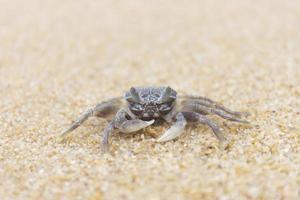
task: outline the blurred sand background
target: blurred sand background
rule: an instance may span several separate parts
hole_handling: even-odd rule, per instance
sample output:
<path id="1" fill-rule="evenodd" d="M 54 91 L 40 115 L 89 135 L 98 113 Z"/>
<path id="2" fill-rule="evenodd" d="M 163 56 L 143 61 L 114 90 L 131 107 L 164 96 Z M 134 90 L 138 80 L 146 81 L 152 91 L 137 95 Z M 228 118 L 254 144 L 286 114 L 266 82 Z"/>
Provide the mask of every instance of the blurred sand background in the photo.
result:
<path id="1" fill-rule="evenodd" d="M 0 194 L 0 200 L 53 199 L 263 199 L 300 199 L 300 1 L 264 1 L 237 0 L 219 1 L 215 0 L 195 1 L 109 1 L 31 0 L 23 1 L 0 0 Z M 169 85 L 182 94 L 190 93 L 209 97 L 233 109 L 252 112 L 249 120 L 255 125 L 251 127 L 242 126 L 214 117 L 232 143 L 227 151 L 218 150 L 218 141 L 206 126 L 187 129 L 186 134 L 177 140 L 159 145 L 148 131 L 130 136 L 114 135 L 111 139 L 111 156 L 103 156 L 100 152 L 101 133 L 106 123 L 103 119 L 92 118 L 75 131 L 69 143 L 59 143 L 57 137 L 82 111 L 105 99 L 120 95 L 132 85 Z M 153 131 L 158 135 L 168 127 L 164 126 Z"/>

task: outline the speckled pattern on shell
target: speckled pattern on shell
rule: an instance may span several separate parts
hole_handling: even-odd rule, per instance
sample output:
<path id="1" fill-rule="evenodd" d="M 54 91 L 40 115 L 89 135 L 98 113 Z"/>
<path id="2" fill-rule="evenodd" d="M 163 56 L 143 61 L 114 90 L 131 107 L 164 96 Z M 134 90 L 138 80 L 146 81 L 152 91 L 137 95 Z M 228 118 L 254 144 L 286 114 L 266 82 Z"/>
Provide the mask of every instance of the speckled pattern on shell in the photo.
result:
<path id="1" fill-rule="evenodd" d="M 164 89 L 165 90 L 167 86 L 155 87 L 156 86 L 142 87 L 138 87 L 134 86 L 142 102 L 147 103 L 159 103 L 159 101 L 164 93 Z M 176 99 L 177 93 L 177 92 L 172 89 L 172 91 L 170 95 L 172 98 Z M 125 97 L 130 96 L 130 91 L 126 91 L 124 95 Z"/>

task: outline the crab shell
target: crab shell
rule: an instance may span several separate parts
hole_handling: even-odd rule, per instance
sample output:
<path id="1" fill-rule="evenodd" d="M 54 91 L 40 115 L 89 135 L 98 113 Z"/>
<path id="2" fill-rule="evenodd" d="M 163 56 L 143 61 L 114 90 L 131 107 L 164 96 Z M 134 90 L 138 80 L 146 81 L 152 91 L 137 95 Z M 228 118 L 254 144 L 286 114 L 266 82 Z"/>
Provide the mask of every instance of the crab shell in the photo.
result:
<path id="1" fill-rule="evenodd" d="M 137 118 L 148 121 L 153 119 L 157 119 L 162 117 L 166 115 L 171 112 L 176 102 L 177 95 L 176 91 L 169 87 L 132 87 L 129 91 L 125 92 L 124 97 L 128 104 L 129 109 Z"/>

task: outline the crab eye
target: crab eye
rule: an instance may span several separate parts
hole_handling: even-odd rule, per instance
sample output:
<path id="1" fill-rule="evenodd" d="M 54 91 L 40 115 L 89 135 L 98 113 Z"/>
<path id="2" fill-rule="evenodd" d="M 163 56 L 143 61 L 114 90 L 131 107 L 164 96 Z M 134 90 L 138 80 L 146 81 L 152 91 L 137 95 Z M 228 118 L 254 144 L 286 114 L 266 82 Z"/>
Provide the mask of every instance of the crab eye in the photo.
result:
<path id="1" fill-rule="evenodd" d="M 170 111 L 171 110 L 173 106 L 172 107 L 173 102 L 169 102 L 165 103 L 159 104 L 159 109 L 161 112 Z"/>

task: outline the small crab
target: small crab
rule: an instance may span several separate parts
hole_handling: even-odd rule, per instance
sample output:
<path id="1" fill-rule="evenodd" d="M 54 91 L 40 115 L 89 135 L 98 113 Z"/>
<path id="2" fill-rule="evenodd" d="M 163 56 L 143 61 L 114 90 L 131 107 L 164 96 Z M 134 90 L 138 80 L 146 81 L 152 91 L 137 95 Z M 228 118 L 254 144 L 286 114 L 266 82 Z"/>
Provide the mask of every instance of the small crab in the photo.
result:
<path id="1" fill-rule="evenodd" d="M 131 133 L 145 128 L 151 125 L 158 120 L 162 120 L 171 125 L 162 136 L 158 138 L 157 142 L 166 142 L 174 139 L 178 137 L 183 133 L 185 128 L 188 123 L 199 123 L 208 125 L 212 130 L 215 136 L 221 141 L 226 141 L 226 139 L 221 132 L 219 126 L 205 115 L 214 114 L 231 121 L 243 123 L 249 123 L 241 118 L 248 113 L 231 111 L 220 104 L 207 98 L 198 96 L 192 96 L 188 95 L 184 96 L 177 96 L 177 92 L 170 87 L 131 87 L 129 91 L 125 92 L 124 97 L 113 98 L 98 104 L 93 108 L 87 110 L 67 129 L 62 134 L 63 137 L 78 127 L 91 116 L 106 118 L 113 115 L 113 118 L 106 127 L 103 132 L 102 147 L 103 151 L 107 152 L 109 147 L 108 142 L 109 136 L 116 130 L 122 133 Z"/>

